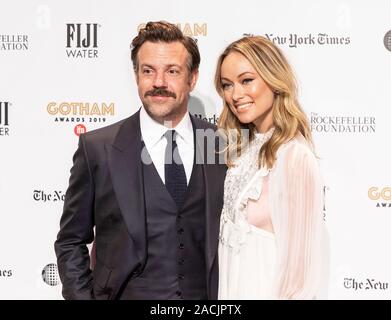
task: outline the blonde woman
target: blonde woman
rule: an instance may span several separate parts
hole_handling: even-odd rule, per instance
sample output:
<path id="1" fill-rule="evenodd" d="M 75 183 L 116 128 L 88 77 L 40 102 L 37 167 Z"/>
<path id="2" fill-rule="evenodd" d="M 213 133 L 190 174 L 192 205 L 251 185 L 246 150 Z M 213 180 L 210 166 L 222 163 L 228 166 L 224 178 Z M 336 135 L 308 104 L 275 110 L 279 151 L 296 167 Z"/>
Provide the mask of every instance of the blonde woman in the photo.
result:
<path id="1" fill-rule="evenodd" d="M 322 181 L 313 147 L 308 121 L 297 100 L 296 85 L 293 73 L 284 55 L 272 42 L 263 37 L 245 37 L 230 44 L 219 58 L 215 78 L 215 85 L 225 104 L 218 124 L 229 144 L 226 150 L 228 169 L 224 187 L 224 206 L 222 210 L 219 249 L 219 299 L 323 299 L 327 281 L 327 244 L 323 213 Z"/>

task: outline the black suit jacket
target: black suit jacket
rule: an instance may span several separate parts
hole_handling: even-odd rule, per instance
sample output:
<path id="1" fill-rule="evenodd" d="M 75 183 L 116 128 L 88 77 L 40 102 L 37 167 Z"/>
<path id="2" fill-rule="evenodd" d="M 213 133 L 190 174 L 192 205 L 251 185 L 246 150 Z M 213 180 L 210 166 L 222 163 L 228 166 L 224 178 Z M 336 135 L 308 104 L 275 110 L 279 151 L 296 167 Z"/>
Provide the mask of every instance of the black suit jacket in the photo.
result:
<path id="1" fill-rule="evenodd" d="M 143 181 L 141 173 L 141 148 L 142 144 L 139 117 L 139 111 L 130 117 L 115 124 L 81 135 L 79 141 L 79 147 L 75 153 L 59 231 L 55 245 L 59 272 L 63 287 L 63 296 L 67 299 L 115 299 L 127 280 L 141 271 L 145 263 L 147 250 L 146 221 L 143 188 Z M 207 289 L 209 299 L 217 299 L 218 275 L 218 262 L 217 253 L 220 215 L 223 202 L 223 190 L 226 168 L 225 164 L 204 164 L 206 223 L 206 237 Z M 90 256 L 86 245 L 94 240 L 94 227 L 95 227 L 96 262 L 93 272 L 90 267 Z M 216 129 L 215 126 L 191 116 L 193 129 Z M 204 148 L 205 153 L 207 145 L 206 140 L 196 142 L 196 148 Z"/>

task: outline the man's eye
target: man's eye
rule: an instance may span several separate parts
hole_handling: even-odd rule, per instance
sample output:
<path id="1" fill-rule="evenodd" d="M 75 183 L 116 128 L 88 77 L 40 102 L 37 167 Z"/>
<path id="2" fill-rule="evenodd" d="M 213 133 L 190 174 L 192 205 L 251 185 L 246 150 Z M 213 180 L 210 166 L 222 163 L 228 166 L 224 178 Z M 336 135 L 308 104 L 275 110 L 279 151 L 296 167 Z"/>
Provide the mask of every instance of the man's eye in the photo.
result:
<path id="1" fill-rule="evenodd" d="M 178 70 L 174 69 L 170 69 L 169 72 L 171 74 L 177 74 L 180 72 Z"/>
<path id="2" fill-rule="evenodd" d="M 144 74 L 151 74 L 152 72 L 152 70 L 150 69 L 143 69 L 142 72 Z"/>

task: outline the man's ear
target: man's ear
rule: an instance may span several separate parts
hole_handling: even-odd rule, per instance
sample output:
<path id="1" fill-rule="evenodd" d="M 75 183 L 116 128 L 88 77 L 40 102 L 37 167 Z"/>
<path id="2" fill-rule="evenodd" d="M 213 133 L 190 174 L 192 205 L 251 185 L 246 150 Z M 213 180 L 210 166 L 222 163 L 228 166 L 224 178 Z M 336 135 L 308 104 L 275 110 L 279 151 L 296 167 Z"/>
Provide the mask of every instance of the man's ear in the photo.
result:
<path id="1" fill-rule="evenodd" d="M 189 81 L 190 89 L 191 92 L 194 88 L 196 84 L 198 79 L 199 73 L 198 69 L 192 72 L 191 73 Z"/>

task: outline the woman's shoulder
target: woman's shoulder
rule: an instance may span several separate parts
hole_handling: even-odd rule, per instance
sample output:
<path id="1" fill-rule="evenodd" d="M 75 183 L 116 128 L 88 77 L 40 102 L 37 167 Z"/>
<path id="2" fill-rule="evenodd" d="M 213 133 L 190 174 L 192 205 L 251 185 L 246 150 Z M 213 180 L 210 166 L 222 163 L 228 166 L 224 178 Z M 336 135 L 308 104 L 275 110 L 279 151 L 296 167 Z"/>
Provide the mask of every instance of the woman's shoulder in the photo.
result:
<path id="1" fill-rule="evenodd" d="M 298 161 L 302 162 L 303 160 L 307 162 L 316 163 L 317 159 L 314 153 L 313 149 L 311 145 L 304 137 L 300 132 L 296 137 L 292 139 L 280 146 L 279 150 L 277 152 L 276 163 L 288 163 L 292 164 Z"/>
<path id="2" fill-rule="evenodd" d="M 281 145 L 278 151 L 278 152 L 282 153 L 283 152 L 294 151 L 302 153 L 306 153 L 313 154 L 313 152 L 311 144 L 307 141 L 301 133 L 298 133 L 294 138 L 288 141 Z"/>

